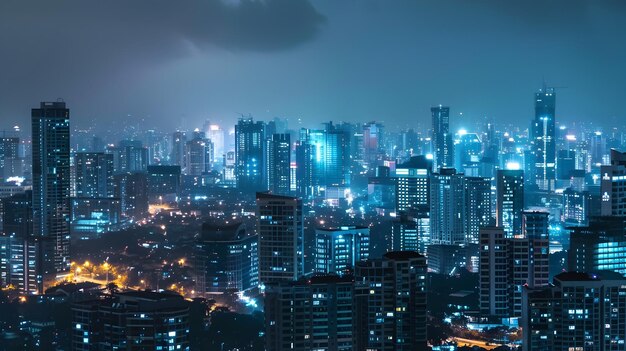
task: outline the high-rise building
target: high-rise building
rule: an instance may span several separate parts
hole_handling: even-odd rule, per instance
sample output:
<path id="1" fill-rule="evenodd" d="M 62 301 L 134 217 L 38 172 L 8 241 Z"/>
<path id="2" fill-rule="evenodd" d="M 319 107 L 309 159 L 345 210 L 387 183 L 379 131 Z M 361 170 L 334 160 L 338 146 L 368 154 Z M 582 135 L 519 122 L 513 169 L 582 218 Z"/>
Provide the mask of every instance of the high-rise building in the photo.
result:
<path id="1" fill-rule="evenodd" d="M 196 292 L 200 296 L 207 294 L 222 294 L 227 292 L 244 291 L 258 286 L 257 254 L 258 237 L 254 235 L 247 235 L 244 223 L 214 223 L 208 222 L 203 224 L 200 236 L 196 239 L 194 249 L 194 263 L 196 279 Z"/>
<path id="2" fill-rule="evenodd" d="M 602 198 L 601 212 L 602 216 L 626 216 L 626 152 L 620 152 L 616 150 L 611 150 L 611 165 L 601 166 L 601 200 Z"/>
<path id="3" fill-rule="evenodd" d="M 396 188 L 396 213 L 405 213 L 410 214 L 427 211 L 430 199 L 430 178 L 432 166 L 432 161 L 428 160 L 424 155 L 410 157 L 409 161 L 405 163 L 397 165 L 395 170 Z"/>
<path id="4" fill-rule="evenodd" d="M 427 309 L 426 311 L 427 285 L 426 275 L 427 271 L 426 258 L 416 252 L 408 251 L 386 253 L 382 259 L 371 259 L 357 263 L 355 271 L 355 290 L 354 307 L 355 339 L 354 350 L 377 350 L 381 351 L 402 350 L 426 350 Z"/>
<path id="5" fill-rule="evenodd" d="M 353 303 L 354 283 L 351 276 L 340 277 L 335 275 L 318 275 L 305 280 L 280 282 L 268 284 L 265 293 L 265 313 L 266 349 L 278 351 L 287 350 L 305 351 L 312 350 L 345 351 L 355 350 L 354 345 L 354 317 Z"/>
<path id="6" fill-rule="evenodd" d="M 79 152 L 75 154 L 75 162 L 76 176 L 75 181 L 76 197 L 99 198 L 108 198 L 114 196 L 114 186 L 113 177 L 114 173 L 113 164 L 113 155 L 102 152 L 90 153 Z"/>
<path id="7" fill-rule="evenodd" d="M 556 96 L 554 88 L 549 88 L 545 86 L 535 94 L 535 117 L 531 125 L 530 134 L 532 162 L 534 166 L 530 175 L 539 188 L 545 190 L 553 190 L 555 181 L 556 151 L 555 145 L 556 141 L 555 128 L 555 106 Z"/>
<path id="8" fill-rule="evenodd" d="M 152 165 L 148 167 L 148 193 L 151 201 L 161 200 L 162 201 L 168 201 L 175 200 L 180 193 L 181 187 L 181 166 L 163 165 Z"/>
<path id="9" fill-rule="evenodd" d="M 523 331 L 522 350 L 527 351 L 616 350 L 623 350 L 626 339 L 626 329 L 624 323 L 626 304 L 626 280 L 622 275 L 612 272 L 601 271 L 593 273 L 575 272 L 560 273 L 554 277 L 553 285 L 542 289 L 524 288 L 523 309 L 520 327 Z"/>
<path id="10" fill-rule="evenodd" d="M 285 195 L 289 195 L 291 186 L 291 171 L 290 167 L 291 161 L 291 151 L 290 134 L 273 134 L 267 141 L 266 170 L 267 168 L 267 189 L 274 194 Z"/>
<path id="11" fill-rule="evenodd" d="M 455 146 L 455 168 L 467 175 L 472 176 L 479 176 L 478 164 L 479 164 L 482 158 L 483 145 L 482 144 L 479 135 L 476 133 L 468 133 L 464 130 L 459 132 L 459 137 L 458 142 Z"/>
<path id="12" fill-rule="evenodd" d="M 563 191 L 563 204 L 562 221 L 568 226 L 582 226 L 587 225 L 588 221 L 593 199 L 591 194 L 587 191 L 577 191 L 570 187 Z"/>
<path id="13" fill-rule="evenodd" d="M 510 291 L 508 281 L 509 268 L 508 251 L 508 243 L 503 228 L 497 227 L 488 227 L 480 229 L 480 260 L 479 279 L 480 311 L 482 316 L 496 316 L 503 317 L 509 315 L 509 297 Z"/>
<path id="14" fill-rule="evenodd" d="M 148 184 L 148 178 L 146 173 L 125 173 L 123 174 L 119 174 L 114 176 L 115 186 L 115 197 L 120 199 L 122 215 L 129 219 L 138 220 L 143 219 L 148 213 L 149 207 Z"/>
<path id="15" fill-rule="evenodd" d="M 467 242 L 466 233 L 466 220 L 465 216 L 466 212 L 465 208 L 466 204 L 464 182 L 464 175 L 457 173 L 455 169 L 451 168 L 441 168 L 439 173 L 433 173 L 430 182 L 430 210 L 431 242 L 434 244 L 443 244 L 450 245 L 463 244 Z"/>
<path id="16" fill-rule="evenodd" d="M 39 287 L 41 292 L 58 278 L 70 272 L 70 232 L 69 228 L 70 210 L 70 142 L 69 111 L 66 107 L 65 102 L 42 102 L 39 108 L 32 109 L 32 162 L 33 184 L 33 235 L 41 240 L 42 251 L 39 256 L 41 263 L 38 267 L 38 278 L 41 282 Z"/>
<path id="17" fill-rule="evenodd" d="M 21 161 L 19 155 L 20 138 L 16 137 L 1 136 L 0 139 L 0 182 L 5 181 L 11 177 L 16 176 L 21 176 L 22 172 Z"/>
<path id="18" fill-rule="evenodd" d="M 235 166 L 235 172 L 237 188 L 242 191 L 246 192 L 265 191 L 264 177 L 265 175 L 264 160 L 265 134 L 265 123 L 258 121 L 254 123 L 251 117 L 246 119 L 240 119 L 235 127 L 235 140 L 236 138 L 235 157 L 236 161 Z"/>
<path id="19" fill-rule="evenodd" d="M 548 213 L 539 211 L 523 211 L 522 216 L 522 233 L 513 238 L 508 238 L 503 228 L 497 227 L 485 227 L 480 230 L 480 263 L 479 272 L 480 290 L 479 288 L 481 314 L 494 317 L 520 317 L 522 313 L 522 297 L 523 287 L 543 287 L 548 285 L 549 259 Z"/>
<path id="20" fill-rule="evenodd" d="M 548 286 L 549 280 L 549 246 L 548 223 L 548 213 L 539 211 L 524 211 L 522 214 L 522 234 L 514 238 L 508 239 L 509 284 L 512 290 L 509 294 L 509 315 L 517 317 L 521 316 L 522 310 L 522 294 L 524 285 L 531 288 Z"/>
<path id="21" fill-rule="evenodd" d="M 616 216 L 609 217 L 592 217 L 588 226 L 572 228 L 570 232 L 570 248 L 568 251 L 568 269 L 571 271 L 584 272 L 592 272 L 600 270 L 606 270 L 615 271 L 621 274 L 626 274 L 626 217 Z"/>
<path id="22" fill-rule="evenodd" d="M 129 172 L 134 173 L 141 173 L 146 172 L 149 163 L 148 154 L 148 148 L 143 146 L 143 143 L 139 140 L 121 140 L 117 146 L 107 146 L 107 152 L 113 154 L 113 162 L 115 173 L 118 174 Z"/>
<path id="23" fill-rule="evenodd" d="M 177 165 L 182 167 L 184 164 L 184 160 L 185 146 L 187 141 L 185 133 L 181 131 L 177 131 L 172 134 L 172 140 L 169 164 L 172 165 Z"/>
<path id="24" fill-rule="evenodd" d="M 371 167 L 376 166 L 379 158 L 384 154 L 383 143 L 383 126 L 381 123 L 373 122 L 370 122 L 363 124 L 363 157 L 365 162 Z"/>
<path id="25" fill-rule="evenodd" d="M 325 227 L 316 229 L 315 271 L 321 273 L 331 273 L 341 275 L 353 271 L 356 263 L 369 257 L 370 231 L 369 227 L 359 226 L 343 226 L 339 227 Z"/>
<path id="26" fill-rule="evenodd" d="M 413 216 L 409 216 L 402 214 L 392 224 L 392 229 L 389 238 L 387 238 L 387 245 L 388 251 L 415 251 L 423 255 L 426 254 L 428 246 L 431 245 L 430 224 L 430 219 L 427 212 L 427 207 L 425 212 L 418 213 Z"/>
<path id="27" fill-rule="evenodd" d="M 185 143 L 184 164 L 184 174 L 191 176 L 200 176 L 210 171 L 213 160 L 213 146 L 211 141 L 205 138 L 204 133 L 196 129 L 193 134 L 193 138 Z"/>
<path id="28" fill-rule="evenodd" d="M 256 211 L 257 223 L 257 232 L 259 236 L 258 252 L 259 278 L 259 284 L 265 284 L 276 281 L 296 280 L 303 275 L 304 267 L 304 255 L 303 250 L 304 242 L 302 202 L 299 198 L 265 193 L 257 193 L 256 198 L 257 207 Z"/>
<path id="29" fill-rule="evenodd" d="M 181 296 L 170 292 L 132 291 L 111 294 L 98 299 L 89 299 L 78 301 L 72 305 L 71 336 L 71 349 L 76 351 L 101 350 L 174 350 L 189 351 L 189 303 Z"/>
<path id="30" fill-rule="evenodd" d="M 465 193 L 465 204 L 464 208 L 466 212 L 464 216 L 466 225 L 466 240 L 468 243 L 479 244 L 479 232 L 480 228 L 493 225 L 492 217 L 491 182 L 489 178 L 473 177 L 465 177 L 464 181 Z"/>
<path id="31" fill-rule="evenodd" d="M 32 218 L 33 213 L 32 204 L 32 191 L 28 191 L 1 199 L 2 209 L 3 230 L 0 236 L 0 284 L 4 287 L 12 286 L 22 294 L 33 294 L 39 292 L 41 282 L 38 278 L 39 271 L 38 267 L 41 263 L 39 256 L 40 247 L 38 238 L 32 236 L 33 225 Z"/>
<path id="32" fill-rule="evenodd" d="M 431 108 L 432 120 L 432 138 L 433 148 L 434 172 L 439 171 L 440 168 L 450 168 L 454 167 L 454 148 L 452 136 L 449 125 L 449 115 L 450 109 L 440 105 L 439 106 Z"/>
<path id="33" fill-rule="evenodd" d="M 524 208 L 524 174 L 522 170 L 498 170 L 496 184 L 497 182 L 496 193 L 497 200 L 496 203 L 496 210 L 497 226 L 503 228 L 507 234 L 507 237 L 512 237 L 520 233 L 522 224 L 521 217 L 521 213 Z"/>

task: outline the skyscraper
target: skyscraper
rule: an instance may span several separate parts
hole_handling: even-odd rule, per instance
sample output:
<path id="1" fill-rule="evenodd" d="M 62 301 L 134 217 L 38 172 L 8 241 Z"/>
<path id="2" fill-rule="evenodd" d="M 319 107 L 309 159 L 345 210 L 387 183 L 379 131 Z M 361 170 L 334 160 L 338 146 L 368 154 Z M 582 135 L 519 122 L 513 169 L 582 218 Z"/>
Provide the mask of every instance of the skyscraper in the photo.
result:
<path id="1" fill-rule="evenodd" d="M 433 152 L 434 166 L 433 170 L 436 172 L 441 168 L 449 168 L 454 167 L 454 148 L 452 136 L 449 129 L 449 107 L 444 107 L 440 105 L 439 106 L 431 108 L 432 118 L 432 136 Z"/>
<path id="2" fill-rule="evenodd" d="M 265 193 L 257 193 L 256 197 L 257 207 L 256 213 L 257 221 L 257 229 L 259 236 L 258 252 L 259 276 L 259 283 L 264 284 L 275 281 L 296 280 L 303 275 L 304 265 L 304 256 L 303 252 L 304 242 L 302 202 L 299 198 Z"/>
<path id="3" fill-rule="evenodd" d="M 264 123 L 259 121 L 255 122 L 250 118 L 244 119 L 240 119 L 235 127 L 235 157 L 236 161 L 235 166 L 235 172 L 237 188 L 244 192 L 252 192 L 265 190 L 264 177 L 264 158 L 265 136 L 265 127 Z"/>
<path id="4" fill-rule="evenodd" d="M 479 248 L 480 252 L 479 286 L 480 308 L 481 315 L 503 317 L 509 315 L 509 276 L 508 245 L 503 228 L 497 227 L 487 227 L 480 230 L 480 244 Z"/>
<path id="5" fill-rule="evenodd" d="M 185 143 L 184 167 L 184 174 L 192 176 L 200 176 L 210 171 L 213 160 L 213 146 L 210 140 L 206 139 L 203 132 L 196 129 L 193 134 L 193 138 Z"/>
<path id="6" fill-rule="evenodd" d="M 291 171 L 290 167 L 291 161 L 291 151 L 290 134 L 273 134 L 267 141 L 267 154 L 266 158 L 267 180 L 267 187 L 269 191 L 275 194 L 286 195 L 290 195 L 291 179 Z"/>
<path id="7" fill-rule="evenodd" d="M 475 244 L 479 243 L 479 232 L 480 228 L 492 225 L 492 217 L 491 210 L 492 206 L 491 193 L 491 182 L 489 178 L 475 177 L 465 177 L 464 181 L 465 195 L 465 218 L 466 230 L 465 230 L 467 242 Z"/>
<path id="8" fill-rule="evenodd" d="M 426 301 L 427 297 L 426 280 L 427 267 L 426 258 L 416 252 L 409 251 L 389 252 L 380 259 L 368 260 L 357 263 L 355 271 L 355 290 L 354 309 L 356 338 L 354 350 L 377 350 L 381 351 L 404 350 L 426 350 L 426 336 L 427 318 Z"/>
<path id="9" fill-rule="evenodd" d="M 611 150 L 611 165 L 601 166 L 601 200 L 602 198 L 601 213 L 604 216 L 626 216 L 626 152 L 620 152 L 616 150 Z"/>
<path id="10" fill-rule="evenodd" d="M 9 177 L 21 175 L 21 163 L 19 159 L 19 145 L 20 141 L 18 137 L 12 137 L 4 136 L 0 138 L 0 181 L 6 181 Z"/>
<path id="11" fill-rule="evenodd" d="M 75 154 L 76 182 L 76 197 L 101 198 L 113 197 L 114 193 L 114 186 L 113 177 L 114 173 L 113 166 L 113 155 L 102 152 L 92 153 L 86 153 L 80 152 Z"/>
<path id="12" fill-rule="evenodd" d="M 331 273 L 341 275 L 346 274 L 348 270 L 353 270 L 356 263 L 369 257 L 370 231 L 369 227 L 357 226 L 342 226 L 337 228 L 329 227 L 320 228 L 316 229 L 315 267 L 315 271 L 321 273 Z"/>
<path id="13" fill-rule="evenodd" d="M 69 118 L 70 112 L 63 101 L 55 102 L 42 102 L 39 108 L 32 109 L 32 162 L 33 184 L 33 235 L 41 239 L 41 248 L 38 278 L 41 282 L 40 287 L 41 292 L 58 277 L 69 273 L 70 265 L 70 235 L 69 231 L 70 199 L 70 135 Z"/>
<path id="14" fill-rule="evenodd" d="M 409 214 L 428 211 L 430 188 L 430 178 L 432 166 L 432 161 L 428 160 L 424 155 L 410 157 L 409 161 L 405 163 L 397 165 L 395 170 L 396 188 L 396 213 L 403 212 Z"/>
<path id="15" fill-rule="evenodd" d="M 555 104 L 556 96 L 554 88 L 549 88 L 545 86 L 535 94 L 535 117 L 530 128 L 531 153 L 534 159 L 532 160 L 534 165 L 533 174 L 530 175 L 539 188 L 545 190 L 553 190 L 555 181 L 556 150 L 555 145 Z"/>
<path id="16" fill-rule="evenodd" d="M 507 235 L 507 237 L 511 237 L 521 232 L 521 212 L 524 208 L 524 174 L 522 170 L 498 170 L 497 174 L 496 205 L 496 210 L 497 226 L 503 228 Z"/>
<path id="17" fill-rule="evenodd" d="M 456 173 L 455 168 L 442 168 L 439 173 L 433 173 L 431 177 L 430 186 L 430 210 L 431 242 L 437 244 L 453 245 L 466 243 L 466 231 L 465 204 L 466 206 L 464 183 L 464 178 L 463 174 Z"/>

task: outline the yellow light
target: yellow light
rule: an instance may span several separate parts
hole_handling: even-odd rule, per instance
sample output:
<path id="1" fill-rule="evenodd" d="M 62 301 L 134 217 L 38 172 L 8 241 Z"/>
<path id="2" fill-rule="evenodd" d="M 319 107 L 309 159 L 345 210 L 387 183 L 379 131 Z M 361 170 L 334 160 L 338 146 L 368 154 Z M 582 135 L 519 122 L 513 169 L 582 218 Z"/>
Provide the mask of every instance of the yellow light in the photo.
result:
<path id="1" fill-rule="evenodd" d="M 76 273 L 79 273 L 83 270 L 79 267 L 76 268 Z"/>
<path id="2" fill-rule="evenodd" d="M 89 261 L 85 261 L 84 265 L 85 267 L 89 267 L 90 266 L 90 262 Z"/>

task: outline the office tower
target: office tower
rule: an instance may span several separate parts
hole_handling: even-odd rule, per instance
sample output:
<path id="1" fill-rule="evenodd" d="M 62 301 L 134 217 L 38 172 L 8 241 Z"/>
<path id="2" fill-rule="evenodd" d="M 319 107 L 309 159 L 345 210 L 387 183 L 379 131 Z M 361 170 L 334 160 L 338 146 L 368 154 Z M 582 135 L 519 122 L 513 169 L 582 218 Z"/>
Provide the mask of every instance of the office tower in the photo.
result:
<path id="1" fill-rule="evenodd" d="M 181 185 L 181 166 L 153 165 L 147 167 L 148 179 L 148 192 L 151 202 L 162 201 L 176 201 L 177 197 L 180 193 Z"/>
<path id="2" fill-rule="evenodd" d="M 141 173 L 146 172 L 148 163 L 148 148 L 144 147 L 140 140 L 121 140 L 118 145 L 107 147 L 107 152 L 112 154 L 115 173 L 118 174 L 129 172 L 134 173 Z"/>
<path id="3" fill-rule="evenodd" d="M 134 291 L 116 293 L 96 299 L 91 299 L 75 302 L 72 306 L 71 335 L 71 348 L 76 351 L 101 350 L 174 350 L 189 351 L 189 302 L 179 295 L 169 292 Z"/>
<path id="4" fill-rule="evenodd" d="M 626 304 L 626 279 L 620 274 L 604 271 L 595 273 L 571 272 L 560 273 L 554 277 L 553 286 L 541 289 L 525 288 L 521 329 L 523 330 L 522 350 L 527 351 L 615 350 L 623 350 L 626 337 L 626 329 L 624 323 Z"/>
<path id="5" fill-rule="evenodd" d="M 479 244 L 479 232 L 480 228 L 492 225 L 492 217 L 491 182 L 489 178 L 473 177 L 465 177 L 464 181 L 465 191 L 465 211 L 466 227 L 465 231 L 466 235 L 466 239 L 468 243 Z"/>
<path id="6" fill-rule="evenodd" d="M 211 124 L 205 132 L 207 138 L 211 141 L 213 145 L 214 159 L 216 160 L 221 159 L 224 155 L 226 151 L 225 138 L 225 131 L 218 125 Z"/>
<path id="7" fill-rule="evenodd" d="M 264 122 L 253 122 L 252 118 L 243 119 L 241 118 L 235 128 L 235 137 L 236 141 L 235 154 L 236 163 L 235 164 L 235 172 L 237 188 L 244 192 L 252 192 L 265 190 L 264 177 L 265 170 L 264 165 L 265 127 Z"/>
<path id="8" fill-rule="evenodd" d="M 21 161 L 19 155 L 19 149 L 20 141 L 18 137 L 1 136 L 0 139 L 0 183 L 5 181 L 11 177 L 16 176 L 22 176 Z"/>
<path id="9" fill-rule="evenodd" d="M 76 197 L 99 198 L 104 198 L 113 197 L 114 193 L 114 186 L 113 177 L 114 173 L 113 164 L 113 155 L 102 152 L 92 153 L 79 152 L 75 154 L 75 162 L 76 176 L 75 181 Z"/>
<path id="10" fill-rule="evenodd" d="M 363 160 L 371 167 L 376 166 L 379 159 L 381 155 L 384 155 L 383 142 L 383 125 L 379 123 L 375 122 L 370 122 L 363 124 Z"/>
<path id="11" fill-rule="evenodd" d="M 310 279 L 291 282 L 279 282 L 268 284 L 265 293 L 265 313 L 266 349 L 276 351 L 289 350 L 304 351 L 313 350 L 346 351 L 354 350 L 353 301 L 354 283 L 351 276 L 342 277 L 331 275 L 312 276 Z"/>
<path id="12" fill-rule="evenodd" d="M 571 173 L 576 169 L 576 151 L 572 150 L 559 150 L 557 160 L 557 168 L 556 173 L 557 179 L 562 180 L 567 180 L 571 177 Z"/>
<path id="13" fill-rule="evenodd" d="M 355 271 L 355 295 L 354 302 L 355 344 L 354 350 L 377 350 L 381 351 L 402 350 L 426 350 L 426 322 L 427 318 L 426 301 L 427 294 L 426 285 L 426 277 L 427 269 L 425 257 L 415 252 L 406 251 L 402 252 L 388 252 L 380 259 L 367 260 L 357 263 Z"/>
<path id="14" fill-rule="evenodd" d="M 412 214 L 418 212 L 424 212 L 423 209 L 428 208 L 429 204 L 430 188 L 430 180 L 432 165 L 432 161 L 428 160 L 424 155 L 410 157 L 409 161 L 405 163 L 397 165 L 395 170 L 396 188 L 396 213 L 403 213 Z"/>
<path id="15" fill-rule="evenodd" d="M 507 237 L 513 237 L 521 232 L 521 212 L 524 208 L 524 173 L 520 170 L 498 170 L 497 175 L 497 185 L 496 194 L 497 198 L 496 205 L 496 210 L 497 226 L 503 228 L 507 234 Z"/>
<path id="16" fill-rule="evenodd" d="M 370 207 L 376 209 L 376 211 L 380 213 L 393 212 L 397 206 L 397 198 L 396 194 L 397 182 L 396 178 L 391 176 L 390 168 L 385 166 L 378 166 L 376 169 L 376 173 L 374 177 L 368 177 L 367 192 L 367 202 Z"/>
<path id="17" fill-rule="evenodd" d="M 121 203 L 121 210 L 123 216 L 132 220 L 141 220 L 147 216 L 149 207 L 148 186 L 148 178 L 146 173 L 125 173 L 123 174 L 114 175 L 115 189 L 115 197 L 120 199 Z"/>
<path id="18" fill-rule="evenodd" d="M 41 247 L 38 238 L 32 237 L 33 223 L 32 218 L 33 214 L 32 201 L 33 196 L 31 191 L 27 191 L 0 200 L 2 204 L 3 231 L 0 235 L 0 283 L 3 287 L 12 286 L 23 294 L 34 294 L 40 291 L 39 265 L 42 263 L 39 257 Z"/>
<path id="19" fill-rule="evenodd" d="M 257 193 L 256 198 L 257 207 L 256 211 L 257 223 L 257 232 L 259 236 L 258 252 L 259 276 L 259 284 L 265 284 L 276 281 L 296 280 L 303 275 L 304 264 L 303 243 L 303 222 L 302 201 L 298 198 L 266 193 Z"/>
<path id="20" fill-rule="evenodd" d="M 170 155 L 170 160 L 169 165 L 177 165 L 183 167 L 184 163 L 185 146 L 187 141 L 185 132 L 177 131 L 172 134 L 172 143 Z"/>
<path id="21" fill-rule="evenodd" d="M 32 109 L 32 162 L 33 184 L 33 235 L 41 240 L 42 251 L 39 257 L 41 262 L 38 266 L 38 279 L 42 283 L 38 286 L 41 292 L 58 278 L 68 273 L 70 268 L 70 237 L 69 228 L 70 206 L 70 142 L 69 111 L 63 101 L 55 102 L 42 102 L 39 108 Z"/>
<path id="22" fill-rule="evenodd" d="M 611 150 L 611 165 L 601 166 L 601 193 L 602 199 L 601 212 L 602 216 L 626 216 L 626 152 L 620 152 L 616 150 Z"/>
<path id="23" fill-rule="evenodd" d="M 315 195 L 326 195 L 327 200 L 333 196 L 333 200 L 337 200 L 337 194 L 342 197 L 345 190 L 350 184 L 350 157 L 347 153 L 350 148 L 350 139 L 348 134 L 343 130 L 329 122 L 324 130 L 316 130 L 302 129 L 300 133 L 300 144 L 296 152 L 296 160 L 298 169 L 302 168 L 299 174 L 302 178 L 297 181 L 300 182 L 301 192 L 311 192 Z"/>
<path id="24" fill-rule="evenodd" d="M 449 168 L 454 167 L 454 147 L 452 137 L 449 128 L 449 107 L 444 107 L 440 105 L 439 106 L 431 108 L 432 118 L 432 133 L 433 155 L 434 165 L 433 169 L 436 173 L 441 168 Z"/>
<path id="25" fill-rule="evenodd" d="M 484 316 L 493 316 L 504 317 L 509 315 L 509 293 L 508 276 L 509 272 L 508 247 L 505 231 L 499 227 L 485 227 L 480 230 L 480 262 L 479 277 L 480 313 Z"/>
<path id="26" fill-rule="evenodd" d="M 568 251 L 568 269 L 571 271 L 584 272 L 592 272 L 600 270 L 606 270 L 615 271 L 621 274 L 626 274 L 626 217 L 616 216 L 610 217 L 592 217 L 588 226 L 572 228 L 570 234 L 570 248 Z"/>
<path id="27" fill-rule="evenodd" d="M 370 231 L 369 227 L 359 226 L 343 226 L 339 227 L 329 227 L 317 228 L 315 232 L 316 241 L 315 256 L 315 272 L 322 273 L 330 273 L 342 275 L 353 271 L 356 263 L 369 257 Z"/>
<path id="28" fill-rule="evenodd" d="M 430 226 L 430 219 L 427 212 L 422 212 L 413 216 L 409 216 L 402 214 L 400 217 L 393 221 L 391 234 L 387 241 L 387 247 L 388 251 L 415 251 L 425 256 L 428 247 L 431 243 Z"/>
<path id="29" fill-rule="evenodd" d="M 555 143 L 556 141 L 555 134 L 555 102 L 556 96 L 554 88 L 549 88 L 544 85 L 543 89 L 539 90 L 535 95 L 535 117 L 531 125 L 530 134 L 532 162 L 532 173 L 529 175 L 535 184 L 542 190 L 554 190 L 556 155 Z"/>
<path id="30" fill-rule="evenodd" d="M 213 146 L 210 140 L 206 139 L 203 132 L 202 133 L 197 128 L 193 133 L 193 138 L 185 143 L 184 164 L 184 174 L 192 176 L 200 176 L 210 171 L 213 160 Z"/>
<path id="31" fill-rule="evenodd" d="M 563 191 L 563 205 L 562 220 L 566 226 L 585 226 L 588 222 L 590 209 L 592 202 L 592 195 L 587 191 L 577 191 L 572 188 L 568 188 Z"/>
<path id="32" fill-rule="evenodd" d="M 289 195 L 291 186 L 291 171 L 290 167 L 291 163 L 291 151 L 290 134 L 273 134 L 267 141 L 266 170 L 267 168 L 267 189 L 274 194 L 285 195 Z"/>
<path id="33" fill-rule="evenodd" d="M 198 296 L 205 296 L 205 294 L 221 294 L 229 292 L 242 291 L 258 287 L 257 250 L 258 239 L 257 235 L 248 235 L 244 224 L 236 222 L 228 223 L 208 222 L 203 224 L 201 234 L 195 241 L 193 258 L 196 278 L 196 292 Z"/>
<path id="34" fill-rule="evenodd" d="M 478 165 L 482 158 L 483 145 L 482 144 L 479 135 L 476 133 L 468 133 L 464 130 L 459 132 L 459 137 L 458 142 L 454 147 L 455 163 L 455 167 L 466 175 L 475 176 L 479 176 Z"/>
<path id="35" fill-rule="evenodd" d="M 548 213 L 539 211 L 522 211 L 522 234 L 514 238 L 508 239 L 508 247 L 509 255 L 508 262 L 510 263 L 509 276 L 509 283 L 512 288 L 509 298 L 509 313 L 513 316 L 520 317 L 522 312 L 522 292 L 524 285 L 531 288 L 548 286 L 549 281 L 548 277 L 549 269 L 549 247 L 548 224 Z"/>
<path id="36" fill-rule="evenodd" d="M 306 141 L 299 140 L 296 144 L 295 150 L 296 164 L 296 195 L 301 198 L 306 199 L 312 198 L 314 194 L 313 171 L 313 153 L 314 155 L 313 147 L 315 147 Z"/>
<path id="37" fill-rule="evenodd" d="M 456 173 L 456 170 L 452 168 L 441 168 L 439 173 L 433 173 L 431 177 L 430 186 L 430 210 L 431 242 L 434 244 L 440 244 L 453 245 L 466 243 L 466 220 L 464 178 L 463 174 Z"/>

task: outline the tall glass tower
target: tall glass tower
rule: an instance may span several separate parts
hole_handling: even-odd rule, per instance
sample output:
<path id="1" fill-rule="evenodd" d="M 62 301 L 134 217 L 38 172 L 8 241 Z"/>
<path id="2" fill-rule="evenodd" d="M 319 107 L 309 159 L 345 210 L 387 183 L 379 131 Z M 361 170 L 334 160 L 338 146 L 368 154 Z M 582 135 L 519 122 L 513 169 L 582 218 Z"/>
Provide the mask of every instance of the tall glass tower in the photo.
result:
<path id="1" fill-rule="evenodd" d="M 433 148 L 434 170 L 435 172 L 442 168 L 449 168 L 454 167 L 454 147 L 452 137 L 449 130 L 449 107 L 440 106 L 431 108 L 432 118 L 432 142 Z"/>
<path id="2" fill-rule="evenodd" d="M 236 145 L 235 150 L 236 154 L 235 173 L 237 186 L 241 191 L 250 193 L 256 191 L 265 190 L 264 177 L 264 154 L 265 132 L 265 124 L 259 121 L 255 122 L 251 118 L 241 119 L 235 127 L 235 141 Z"/>
<path id="3" fill-rule="evenodd" d="M 539 188 L 545 190 L 553 190 L 555 179 L 555 159 L 556 155 L 555 142 L 555 103 L 556 97 L 554 88 L 549 88 L 545 86 L 535 94 L 535 117 L 531 126 L 530 137 L 532 145 L 531 150 L 534 160 L 534 164 L 532 178 Z"/>
<path id="4" fill-rule="evenodd" d="M 69 111 L 63 101 L 55 102 L 42 102 L 39 108 L 32 109 L 32 163 L 33 185 L 33 236 L 40 240 L 40 252 L 38 258 L 37 278 L 40 283 L 40 290 L 44 289 L 59 277 L 69 273 L 70 267 L 70 234 L 69 227 L 70 205 L 70 140 Z"/>

